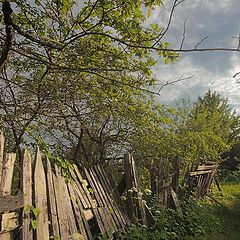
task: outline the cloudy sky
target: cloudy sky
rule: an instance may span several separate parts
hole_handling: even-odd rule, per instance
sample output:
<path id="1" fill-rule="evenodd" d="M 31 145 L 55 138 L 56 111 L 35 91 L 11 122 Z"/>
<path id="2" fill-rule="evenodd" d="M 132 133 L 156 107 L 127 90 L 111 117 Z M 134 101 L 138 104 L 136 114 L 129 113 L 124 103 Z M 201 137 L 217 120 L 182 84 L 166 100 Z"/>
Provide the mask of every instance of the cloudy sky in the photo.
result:
<path id="1" fill-rule="evenodd" d="M 202 95 L 209 89 L 218 91 L 224 96 L 228 98 L 232 106 L 240 112 L 240 84 L 237 83 L 238 78 L 233 78 L 234 74 L 240 71 L 240 53 L 217 52 L 196 53 L 189 53 L 181 54 L 178 62 L 173 65 L 166 65 L 160 60 L 158 65 L 155 69 L 155 73 L 161 82 L 173 81 L 177 79 L 182 75 L 186 77 L 193 75 L 195 76 L 189 80 L 174 84 L 173 86 L 169 86 L 162 89 L 161 94 L 158 100 L 165 104 L 173 104 L 182 98 L 188 98 L 194 100 L 200 95 Z M 185 0 L 185 2 L 178 6 L 175 10 L 170 28 L 164 40 L 169 41 L 173 47 L 179 48 L 182 39 L 184 22 L 186 19 L 186 39 L 184 43 L 184 48 L 194 48 L 196 44 L 206 37 L 208 37 L 198 48 L 225 47 L 238 47 L 238 40 L 232 37 L 237 36 L 240 32 L 240 0 Z M 151 15 L 151 21 L 157 23 L 163 27 L 169 15 L 174 0 L 164 0 L 164 7 L 155 10 Z"/>

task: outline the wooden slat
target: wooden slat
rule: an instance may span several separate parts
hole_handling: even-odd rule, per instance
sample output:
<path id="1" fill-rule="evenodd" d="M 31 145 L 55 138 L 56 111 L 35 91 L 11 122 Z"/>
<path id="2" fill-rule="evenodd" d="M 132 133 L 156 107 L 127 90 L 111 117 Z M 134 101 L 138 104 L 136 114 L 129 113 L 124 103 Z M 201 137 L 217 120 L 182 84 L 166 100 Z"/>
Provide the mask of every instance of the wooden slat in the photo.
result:
<path id="1" fill-rule="evenodd" d="M 53 236 L 56 238 L 60 237 L 59 226 L 58 221 L 57 208 L 56 203 L 56 199 L 53 182 L 53 175 L 50 162 L 48 158 L 47 159 L 47 179 L 48 193 L 49 199 L 48 197 L 49 202 L 50 216 L 51 220 L 51 224 L 53 232 Z"/>
<path id="2" fill-rule="evenodd" d="M 7 153 L 6 156 L 5 160 L 3 161 L 2 178 L 0 189 L 0 196 L 3 195 L 9 195 L 11 192 L 12 181 L 14 166 L 15 161 L 16 157 L 16 154 L 12 153 Z M 3 233 L 0 237 L 4 240 L 11 240 L 12 235 L 10 231 L 9 232 Z M 4 214 L 3 217 L 4 219 Z M 9 221 L 11 221 L 10 219 Z"/>
<path id="3" fill-rule="evenodd" d="M 78 227 L 80 230 L 81 235 L 87 240 L 88 238 L 88 234 L 90 234 L 90 238 L 88 239 L 92 239 L 90 229 L 89 230 L 89 231 L 86 230 L 83 222 L 83 216 L 82 218 L 83 212 L 83 211 L 79 206 L 79 200 L 76 195 L 74 189 L 73 185 L 71 183 L 67 183 L 71 199 L 73 206 L 74 211 L 76 218 L 78 226 Z"/>
<path id="4" fill-rule="evenodd" d="M 38 147 L 35 158 L 34 179 L 34 190 L 35 208 L 40 210 L 40 213 L 37 219 L 36 238 L 38 239 L 45 240 L 49 240 L 49 235 L 48 216 L 47 195 L 46 182 L 46 178 L 44 170 L 40 152 L 39 148 Z"/>
<path id="5" fill-rule="evenodd" d="M 178 199 L 177 195 L 172 187 L 171 188 L 171 194 L 173 202 L 175 206 L 177 212 L 181 215 L 182 215 L 182 210 L 179 202 Z"/>
<path id="6" fill-rule="evenodd" d="M 93 190 L 95 196 L 99 206 L 104 206 L 103 200 L 102 199 L 98 191 L 93 179 L 92 179 L 91 175 L 85 167 L 84 170 L 84 171 L 88 181 L 90 185 Z"/>
<path id="7" fill-rule="evenodd" d="M 93 211 L 94 215 L 96 218 L 99 228 L 101 232 L 101 234 L 105 235 L 107 231 L 105 228 L 100 215 L 98 211 L 98 208 L 94 208 Z"/>
<path id="8" fill-rule="evenodd" d="M 23 196 L 24 206 L 32 206 L 32 160 L 30 154 L 27 150 L 25 150 L 23 155 L 22 166 L 22 173 L 21 180 Z M 26 212 L 22 211 L 22 229 L 21 233 L 22 235 L 22 239 L 32 239 L 32 232 L 31 221 L 29 213 L 24 213 Z"/>
<path id="9" fill-rule="evenodd" d="M 116 204 L 114 204 L 114 196 L 110 189 L 104 176 L 102 172 L 100 167 L 99 166 L 95 166 L 94 168 L 96 172 L 96 176 L 97 175 L 99 180 L 100 180 L 104 190 L 108 203 L 108 204 L 111 208 L 112 211 L 111 214 L 116 225 L 116 227 L 121 228 L 122 226 L 122 220 L 120 216 L 119 211 Z"/>
<path id="10" fill-rule="evenodd" d="M 18 213 L 14 212 L 10 212 L 12 213 L 6 213 L 2 215 L 1 227 L 0 234 L 1 234 L 0 237 L 1 240 L 4 239 L 11 239 L 11 234 L 10 232 L 16 229 L 19 225 L 19 218 Z"/>
<path id="11" fill-rule="evenodd" d="M 76 225 L 75 219 L 73 211 L 69 194 L 66 183 L 64 177 L 60 176 L 62 188 L 63 197 L 65 201 L 65 206 L 67 217 L 68 223 L 68 227 L 70 235 L 71 237 L 74 233 L 75 235 L 78 231 Z"/>
<path id="12" fill-rule="evenodd" d="M 75 172 L 78 178 L 78 180 L 81 186 L 80 190 L 83 195 L 85 199 L 88 204 L 88 208 L 95 207 L 96 207 L 96 202 L 94 202 L 85 184 L 84 185 L 84 181 L 87 181 L 83 179 L 81 175 L 77 166 L 73 164 Z"/>
<path id="13" fill-rule="evenodd" d="M 15 196 L 8 195 L 0 196 L 0 213 L 6 212 L 13 211 L 17 209 L 22 208 L 24 206 L 23 195 L 24 194 L 19 194 Z"/>
<path id="14" fill-rule="evenodd" d="M 4 155 L 3 157 L 4 149 L 4 136 L 2 132 L 0 132 L 0 184 L 1 186 L 2 174 L 3 167 Z"/>
<path id="15" fill-rule="evenodd" d="M 89 170 L 93 178 L 93 180 L 95 183 L 98 191 L 101 196 L 105 208 L 103 208 L 104 213 L 105 211 L 105 216 L 103 220 L 103 223 L 105 219 L 107 224 L 106 229 L 111 230 L 109 229 L 110 227 L 112 228 L 111 231 L 113 232 L 117 230 L 116 225 L 117 223 L 118 225 L 118 219 L 116 219 L 116 217 L 113 213 L 114 209 L 111 203 L 111 199 L 109 198 L 108 197 L 106 193 L 103 188 L 102 184 L 100 182 L 99 177 L 94 170 L 95 169 L 91 169 Z M 110 211 L 111 208 L 112 214 Z M 109 223 L 110 221 L 111 223 L 111 224 Z M 112 226 L 109 226 L 110 225 Z"/>
<path id="16" fill-rule="evenodd" d="M 213 171 L 211 170 L 208 170 L 204 171 L 196 171 L 188 173 L 191 175 L 189 176 L 196 176 L 210 173 Z"/>
<path id="17" fill-rule="evenodd" d="M 64 239 L 69 239 L 68 222 L 67 215 L 66 210 L 67 212 L 64 196 L 62 193 L 62 189 L 60 177 L 59 172 L 59 170 L 55 164 L 56 173 L 56 177 L 54 173 L 53 176 L 53 180 L 55 193 L 57 206 L 57 212 L 58 216 L 59 226 L 60 231 L 61 239 L 66 240 Z"/>
<path id="18" fill-rule="evenodd" d="M 76 165 L 73 165 L 74 169 L 75 170 L 71 173 L 74 180 L 78 188 L 81 195 L 80 201 L 81 201 L 84 208 L 84 209 L 91 208 L 92 206 L 92 200 L 88 190 L 87 191 L 85 184 L 84 186 L 84 181 Z"/>
<path id="19" fill-rule="evenodd" d="M 112 176 L 110 172 L 108 175 L 107 175 L 105 171 L 100 167 L 98 167 L 99 170 L 102 174 L 103 175 L 110 192 L 113 194 L 114 198 L 114 203 L 116 206 L 118 210 L 117 213 L 119 213 L 119 217 L 117 218 L 121 219 L 121 223 L 122 227 L 127 226 L 125 225 L 130 224 L 130 221 L 126 214 L 123 211 L 121 207 L 120 200 L 120 195 L 118 193 L 117 188 L 115 184 Z"/>
<path id="20" fill-rule="evenodd" d="M 217 166 L 215 165 L 201 165 L 197 167 L 197 171 L 201 171 L 208 170 L 216 169 Z"/>
<path id="21" fill-rule="evenodd" d="M 7 195 L 11 193 L 12 179 L 13 175 L 14 165 L 16 157 L 16 154 L 14 153 L 8 153 L 6 156 L 6 158 L 3 165 L 2 180 L 0 190 L 0 195 Z"/>

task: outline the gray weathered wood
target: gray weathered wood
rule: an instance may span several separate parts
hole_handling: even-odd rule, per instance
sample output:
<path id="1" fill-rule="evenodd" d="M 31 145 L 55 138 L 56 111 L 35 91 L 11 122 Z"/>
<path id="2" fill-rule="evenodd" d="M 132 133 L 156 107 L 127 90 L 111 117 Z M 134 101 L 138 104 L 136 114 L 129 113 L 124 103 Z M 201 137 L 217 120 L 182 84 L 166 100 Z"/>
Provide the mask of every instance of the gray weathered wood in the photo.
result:
<path id="1" fill-rule="evenodd" d="M 49 233 L 48 216 L 47 195 L 46 182 L 46 178 L 39 148 L 38 147 L 35 158 L 34 179 L 34 189 L 35 209 L 39 209 L 40 213 L 37 219 L 36 238 L 38 239 L 45 240 L 49 240 Z"/>
<path id="2" fill-rule="evenodd" d="M 4 154 L 3 156 L 4 152 L 4 136 L 2 132 L 0 132 L 0 184 L 1 186 L 2 174 L 3 168 Z"/>
<path id="3" fill-rule="evenodd" d="M 19 194 L 15 196 L 10 195 L 6 195 L 0 196 L 0 213 L 12 211 L 22 208 L 24 206 L 23 195 L 24 194 Z"/>
<path id="4" fill-rule="evenodd" d="M 0 195 L 7 195 L 11 193 L 12 179 L 13 175 L 14 165 L 16 157 L 16 154 L 14 153 L 8 153 L 7 155 L 6 153 L 6 158 L 3 165 L 2 180 L 0 190 Z"/>
<path id="5" fill-rule="evenodd" d="M 66 214 L 67 208 L 66 210 L 66 205 L 63 193 L 62 188 L 59 170 L 57 166 L 55 165 L 56 174 L 57 175 L 53 174 L 53 179 L 55 194 L 56 198 L 57 210 L 59 225 L 61 239 L 66 240 L 64 239 L 69 239 L 70 235 L 69 234 L 68 225 L 67 212 Z"/>
<path id="6" fill-rule="evenodd" d="M 47 159 L 47 179 L 48 193 L 49 199 L 48 197 L 49 204 L 50 216 L 51 224 L 53 232 L 53 236 L 56 238 L 60 236 L 58 220 L 57 212 L 56 199 L 54 188 L 53 179 L 53 175 L 50 162 L 48 158 Z"/>
<path id="7" fill-rule="evenodd" d="M 32 160 L 30 154 L 27 150 L 25 150 L 23 155 L 22 166 L 22 170 L 21 181 L 22 185 L 21 189 L 23 193 L 23 196 L 24 206 L 32 206 Z M 33 234 L 31 225 L 31 221 L 30 214 L 23 211 L 22 212 L 22 229 L 21 233 L 22 235 L 22 239 L 32 239 L 32 234 Z"/>
<path id="8" fill-rule="evenodd" d="M 3 195 L 7 195 L 11 194 L 12 180 L 13 175 L 14 165 L 16 158 L 16 154 L 12 153 L 7 153 L 6 156 L 5 160 L 3 162 L 2 179 L 0 189 L 0 196 Z M 12 234 L 9 230 L 8 232 L 2 234 L 1 237 L 4 240 L 11 240 L 12 236 Z M 11 218 L 9 221 L 8 217 L 6 219 L 7 223 L 12 224 L 13 222 Z M 2 217 L 4 222 L 4 216 L 8 216 L 7 215 L 3 215 Z"/>

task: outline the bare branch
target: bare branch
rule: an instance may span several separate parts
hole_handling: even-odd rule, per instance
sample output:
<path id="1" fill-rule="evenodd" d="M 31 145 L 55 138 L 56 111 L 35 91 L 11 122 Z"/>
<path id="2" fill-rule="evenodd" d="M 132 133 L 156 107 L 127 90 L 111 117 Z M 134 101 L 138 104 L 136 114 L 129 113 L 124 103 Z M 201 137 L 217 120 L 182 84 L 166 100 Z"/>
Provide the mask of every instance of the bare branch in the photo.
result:
<path id="1" fill-rule="evenodd" d="M 184 75 L 181 75 L 177 80 L 169 81 L 171 82 L 167 81 L 166 83 L 162 84 L 162 85 L 158 91 L 158 95 L 160 95 L 161 90 L 165 87 L 169 85 L 172 85 L 178 82 L 182 82 L 183 81 L 188 80 L 194 77 L 196 75 L 187 76 L 189 77 L 184 77 Z"/>
<path id="2" fill-rule="evenodd" d="M 181 49 L 182 49 L 186 36 L 185 37 L 186 33 L 186 18 L 184 22 L 183 34 L 181 43 L 180 48 Z"/>
<path id="3" fill-rule="evenodd" d="M 165 29 L 161 34 L 161 35 L 157 41 L 151 46 L 153 47 L 157 45 L 155 44 L 158 44 L 165 35 L 169 29 L 170 26 L 172 21 L 174 11 L 176 7 L 180 4 L 186 0 L 182 0 L 178 2 L 178 0 L 175 0 L 172 7 L 168 21 L 167 25 Z"/>
<path id="4" fill-rule="evenodd" d="M 197 49 L 197 47 L 205 41 L 208 37 L 207 35 L 206 37 L 205 37 L 199 42 L 195 45 L 195 49 Z"/>

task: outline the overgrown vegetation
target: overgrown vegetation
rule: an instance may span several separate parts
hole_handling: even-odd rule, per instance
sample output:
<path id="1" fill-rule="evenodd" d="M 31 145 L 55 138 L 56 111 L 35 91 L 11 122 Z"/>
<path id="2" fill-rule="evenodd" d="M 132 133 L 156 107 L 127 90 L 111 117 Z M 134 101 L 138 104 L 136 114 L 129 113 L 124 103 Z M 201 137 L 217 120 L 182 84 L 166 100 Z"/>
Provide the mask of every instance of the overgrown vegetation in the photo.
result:
<path id="1" fill-rule="evenodd" d="M 183 211 L 184 212 L 183 216 L 179 215 L 175 210 L 169 209 L 164 209 L 156 207 L 154 208 L 154 212 L 156 219 L 156 224 L 153 228 L 149 229 L 142 226 L 133 226 L 122 233 L 121 239 L 126 239 L 133 240 L 137 239 L 142 240 L 148 239 L 169 240 L 228 240 L 226 239 L 237 240 L 240 236 L 239 226 L 240 208 L 240 192 L 239 177 L 238 179 L 238 183 L 233 183 L 229 182 L 221 185 L 223 192 L 223 196 L 221 196 L 217 189 L 213 188 L 213 193 L 208 197 L 204 199 L 199 199 L 197 200 L 193 198 L 187 200 L 182 203 Z"/>

